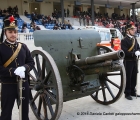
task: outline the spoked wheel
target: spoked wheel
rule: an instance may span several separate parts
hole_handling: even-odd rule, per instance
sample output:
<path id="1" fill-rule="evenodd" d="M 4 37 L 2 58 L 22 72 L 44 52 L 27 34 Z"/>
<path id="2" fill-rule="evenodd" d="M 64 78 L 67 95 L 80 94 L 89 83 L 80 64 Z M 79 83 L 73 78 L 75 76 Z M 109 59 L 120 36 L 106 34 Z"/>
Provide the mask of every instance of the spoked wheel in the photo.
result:
<path id="1" fill-rule="evenodd" d="M 123 64 L 121 62 L 122 66 L 122 67 L 120 71 L 109 72 L 99 75 L 100 85 L 99 89 L 92 94 L 91 95 L 92 98 L 97 102 L 101 104 L 102 104 L 106 105 L 111 104 L 117 101 L 122 95 L 123 94 L 126 82 L 126 78 L 125 71 Z"/>
<path id="2" fill-rule="evenodd" d="M 57 120 L 59 117 L 61 113 L 63 104 L 63 96 L 62 85 L 60 75 L 57 67 L 53 59 L 46 51 L 42 50 L 33 50 L 35 51 L 31 52 L 33 59 L 34 57 L 35 64 L 35 68 L 29 73 L 30 83 L 30 105 L 33 112 L 37 118 L 39 120 Z"/>

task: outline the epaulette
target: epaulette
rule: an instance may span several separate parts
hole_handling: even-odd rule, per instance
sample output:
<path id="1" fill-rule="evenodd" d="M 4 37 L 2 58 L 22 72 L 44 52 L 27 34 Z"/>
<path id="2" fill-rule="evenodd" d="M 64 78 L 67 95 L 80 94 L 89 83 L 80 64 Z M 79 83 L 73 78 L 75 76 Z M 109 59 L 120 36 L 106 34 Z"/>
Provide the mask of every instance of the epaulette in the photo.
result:
<path id="1" fill-rule="evenodd" d="M 25 44 L 21 42 L 20 42 L 16 42 L 18 43 Z"/>
<path id="2" fill-rule="evenodd" d="M 17 43 L 21 43 L 23 47 L 24 46 L 27 45 L 21 42 L 17 42 Z"/>

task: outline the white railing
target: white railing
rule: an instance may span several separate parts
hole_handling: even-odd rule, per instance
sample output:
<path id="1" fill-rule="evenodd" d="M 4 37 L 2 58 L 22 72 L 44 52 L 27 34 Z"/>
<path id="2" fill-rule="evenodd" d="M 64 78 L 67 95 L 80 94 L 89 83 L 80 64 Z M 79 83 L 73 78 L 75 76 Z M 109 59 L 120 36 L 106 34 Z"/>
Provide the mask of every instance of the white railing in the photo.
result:
<path id="1" fill-rule="evenodd" d="M 33 33 L 18 33 L 18 41 L 30 40 L 34 40 L 33 35 Z"/>
<path id="2" fill-rule="evenodd" d="M 17 40 L 22 42 L 23 41 L 30 40 L 34 40 L 33 35 L 33 33 L 18 33 L 18 39 Z M 6 39 L 6 36 L 4 36 L 4 39 Z"/>

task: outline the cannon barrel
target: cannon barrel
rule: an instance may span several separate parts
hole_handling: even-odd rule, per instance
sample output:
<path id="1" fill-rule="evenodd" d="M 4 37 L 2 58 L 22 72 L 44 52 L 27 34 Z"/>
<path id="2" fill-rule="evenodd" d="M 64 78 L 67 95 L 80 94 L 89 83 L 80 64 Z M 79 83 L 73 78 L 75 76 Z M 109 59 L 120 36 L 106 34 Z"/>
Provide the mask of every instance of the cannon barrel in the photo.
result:
<path id="1" fill-rule="evenodd" d="M 108 60 L 116 60 L 123 59 L 125 55 L 123 51 L 121 50 L 117 51 L 116 51 L 103 54 L 95 56 L 84 58 L 86 59 L 80 59 L 75 61 L 75 64 L 79 66 L 87 65 L 101 62 Z"/>

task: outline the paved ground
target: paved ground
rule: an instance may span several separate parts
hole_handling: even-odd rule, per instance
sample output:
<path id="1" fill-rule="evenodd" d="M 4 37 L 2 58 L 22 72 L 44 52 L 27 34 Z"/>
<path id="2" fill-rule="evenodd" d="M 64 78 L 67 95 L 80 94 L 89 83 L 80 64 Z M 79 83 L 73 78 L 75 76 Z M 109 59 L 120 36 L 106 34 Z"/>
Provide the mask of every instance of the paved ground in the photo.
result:
<path id="1" fill-rule="evenodd" d="M 99 104 L 96 102 L 89 96 L 74 100 L 68 101 L 69 102 L 64 102 L 63 107 L 63 109 L 60 117 L 59 120 L 95 120 L 93 119 L 100 120 L 140 120 L 140 98 L 135 98 L 131 101 L 125 99 L 123 95 L 118 101 L 113 104 L 107 106 Z M 19 120 L 18 117 L 18 110 L 15 103 L 15 106 L 13 110 L 13 113 L 12 120 Z M 31 110 L 30 109 L 29 117 L 30 115 L 30 120 L 37 120 Z M 34 49 L 33 43 L 32 41 L 28 41 L 27 43 L 30 49 L 32 50 Z M 140 81 L 138 81 L 138 92 L 140 95 Z M 116 78 L 114 75 L 113 79 L 116 80 Z M 137 77 L 140 78 L 140 75 Z M 99 115 L 94 115 L 94 114 L 98 114 Z M 139 69 L 140 71 L 140 66 Z M 115 92 L 115 89 L 114 90 Z"/>

